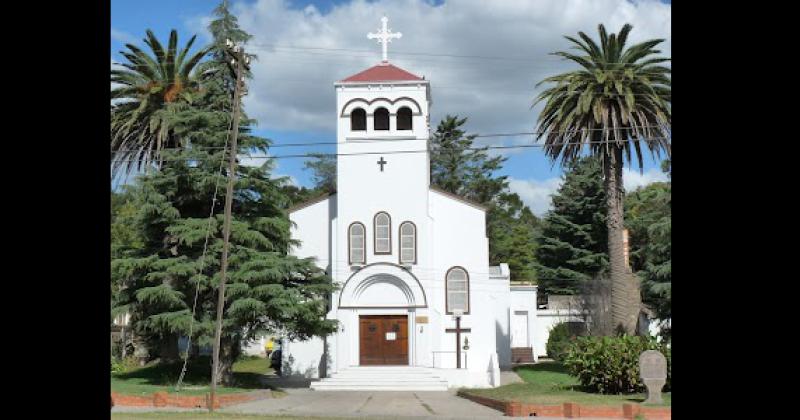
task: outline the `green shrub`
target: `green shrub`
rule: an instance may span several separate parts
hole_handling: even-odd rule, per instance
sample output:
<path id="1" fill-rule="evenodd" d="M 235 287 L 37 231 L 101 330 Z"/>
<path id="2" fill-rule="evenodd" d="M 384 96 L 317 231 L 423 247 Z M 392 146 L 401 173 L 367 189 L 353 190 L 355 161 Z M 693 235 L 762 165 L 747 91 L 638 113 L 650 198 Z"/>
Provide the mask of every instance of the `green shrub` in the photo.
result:
<path id="1" fill-rule="evenodd" d="M 548 356 L 554 360 L 559 362 L 563 361 L 570 345 L 578 336 L 585 334 L 585 327 L 582 323 L 570 322 L 564 322 L 555 325 L 550 331 L 546 345 L 546 351 Z"/>
<path id="2" fill-rule="evenodd" d="M 128 356 L 123 359 L 116 357 L 112 357 L 111 362 L 111 372 L 114 374 L 122 374 L 133 370 L 140 366 L 137 358 L 133 356 Z"/>
<path id="3" fill-rule="evenodd" d="M 111 368 L 111 373 L 121 373 L 122 371 L 122 363 L 116 357 L 112 357 L 111 360 L 111 365 L 110 370 Z"/>
<path id="4" fill-rule="evenodd" d="M 671 381 L 671 350 L 657 343 L 653 338 L 623 335 L 618 337 L 578 337 L 569 347 L 563 363 L 572 375 L 576 376 L 585 390 L 606 394 L 632 393 L 644 391 L 644 385 L 639 376 L 639 356 L 646 350 L 660 350 L 667 359 L 667 387 Z"/>

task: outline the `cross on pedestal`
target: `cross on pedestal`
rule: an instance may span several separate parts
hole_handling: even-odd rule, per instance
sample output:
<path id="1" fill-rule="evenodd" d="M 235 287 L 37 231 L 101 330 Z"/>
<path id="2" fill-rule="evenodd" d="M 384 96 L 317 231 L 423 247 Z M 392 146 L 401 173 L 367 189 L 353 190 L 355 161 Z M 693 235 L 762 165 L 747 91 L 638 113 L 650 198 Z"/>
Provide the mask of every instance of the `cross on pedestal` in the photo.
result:
<path id="1" fill-rule="evenodd" d="M 375 162 L 379 165 L 380 165 L 380 171 L 383 172 L 384 170 L 384 165 L 389 162 L 387 162 L 384 160 L 382 156 L 381 156 L 379 161 Z"/>
<path id="2" fill-rule="evenodd" d="M 461 336 L 461 332 L 471 332 L 471 328 L 466 328 L 462 329 L 460 325 L 461 316 L 457 315 L 455 316 L 456 324 L 456 329 L 451 328 L 447 328 L 446 332 L 450 333 L 455 332 L 456 334 L 456 345 L 457 369 L 461 369 L 461 339 L 460 341 Z"/>
<path id="3" fill-rule="evenodd" d="M 382 58 L 383 62 L 388 62 L 388 43 L 394 38 L 398 39 L 402 37 L 402 33 L 391 33 L 391 30 L 387 28 L 388 19 L 385 15 L 381 19 L 382 23 L 382 27 L 378 33 L 368 33 L 367 35 L 368 39 L 378 39 L 378 43 L 382 43 Z"/>

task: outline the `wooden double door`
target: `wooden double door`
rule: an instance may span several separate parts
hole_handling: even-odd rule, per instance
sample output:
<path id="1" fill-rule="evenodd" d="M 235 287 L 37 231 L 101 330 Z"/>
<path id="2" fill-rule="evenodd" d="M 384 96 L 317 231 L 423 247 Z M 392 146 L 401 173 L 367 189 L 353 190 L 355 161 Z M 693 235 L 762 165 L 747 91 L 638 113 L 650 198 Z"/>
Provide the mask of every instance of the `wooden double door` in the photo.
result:
<path id="1" fill-rule="evenodd" d="M 361 315 L 359 319 L 360 343 L 359 347 L 360 365 L 408 365 L 408 320 L 407 315 Z"/>

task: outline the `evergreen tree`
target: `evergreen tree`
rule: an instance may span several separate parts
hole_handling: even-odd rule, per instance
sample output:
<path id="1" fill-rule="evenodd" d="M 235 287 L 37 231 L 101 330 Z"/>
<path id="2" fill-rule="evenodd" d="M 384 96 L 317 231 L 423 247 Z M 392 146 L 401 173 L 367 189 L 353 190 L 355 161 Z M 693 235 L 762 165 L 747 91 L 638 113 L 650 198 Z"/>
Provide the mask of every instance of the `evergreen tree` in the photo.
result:
<path id="1" fill-rule="evenodd" d="M 431 139 L 430 149 L 431 171 L 431 183 L 451 193 L 485 204 L 491 203 L 502 192 L 507 189 L 506 176 L 494 176 L 495 172 L 501 169 L 506 158 L 499 156 L 489 158 L 485 148 L 474 148 L 473 143 L 476 135 L 467 135 L 462 127 L 467 121 L 466 117 L 460 119 L 456 116 L 447 115 L 439 124 Z"/>
<path id="2" fill-rule="evenodd" d="M 431 140 L 431 182 L 444 190 L 488 206 L 487 217 L 487 233 L 490 249 L 490 264 L 508 263 L 513 281 L 535 281 L 534 257 L 536 231 L 538 227 L 538 219 L 522 201 L 518 195 L 509 191 L 506 176 L 496 176 L 506 159 L 501 156 L 489 157 L 486 148 L 474 148 L 475 135 L 467 135 L 462 127 L 468 119 L 447 115 L 439 124 Z"/>
<path id="3" fill-rule="evenodd" d="M 219 53 L 227 38 L 235 41 L 247 38 L 224 3 L 214 11 L 218 18 L 209 25 L 215 37 L 213 59 L 202 66 L 205 75 L 216 74 L 205 79 L 203 97 L 180 114 L 181 128 L 176 134 L 186 140 L 189 147 L 165 152 L 172 163 L 140 178 L 132 192 L 137 212 L 135 224 L 143 239 L 143 248 L 112 261 L 112 275 L 123 287 L 114 312 L 131 311 L 134 332 L 147 340 L 149 347 L 163 359 L 177 357 L 177 336 L 187 336 L 192 322 L 192 342 L 201 345 L 210 344 L 213 339 L 222 246 L 223 209 L 227 154 L 223 149 L 228 140 L 232 86 L 226 78 L 230 73 L 225 56 Z M 301 259 L 287 255 L 291 245 L 290 224 L 285 210 L 290 204 L 283 181 L 270 178 L 271 162 L 267 161 L 260 167 L 238 166 L 233 200 L 228 275 L 220 357 L 222 383 L 231 383 L 231 366 L 241 352 L 241 344 L 268 330 L 292 339 L 327 334 L 335 329 L 335 321 L 326 320 L 327 298 L 333 289 L 330 278 L 309 259 Z M 238 154 L 255 151 L 267 152 L 268 140 L 250 134 L 249 126 L 253 123 L 243 114 Z M 210 233 L 205 258 L 203 252 L 206 233 Z M 192 314 L 196 292 L 198 297 L 193 320 Z M 218 192 L 216 204 L 210 199 Z"/>
<path id="4" fill-rule="evenodd" d="M 542 225 L 542 232 L 536 254 L 539 283 L 543 292 L 551 294 L 577 294 L 584 290 L 585 284 L 606 268 L 608 262 L 605 220 L 605 195 L 601 168 L 598 159 L 591 157 L 585 157 L 571 164 L 564 176 L 563 184 L 552 197 L 553 207 L 544 218 Z"/>
<path id="5" fill-rule="evenodd" d="M 490 207 L 487 217 L 487 237 L 490 238 L 489 245 L 489 257 L 491 265 L 505 262 L 509 265 L 512 281 L 536 282 L 535 255 L 540 221 L 523 202 L 516 193 L 504 192 L 497 197 L 496 204 Z"/>
<path id="6" fill-rule="evenodd" d="M 329 154 L 317 154 L 311 154 L 311 158 L 304 163 L 304 169 L 312 171 L 312 179 L 314 183 L 314 188 L 317 193 L 332 193 L 336 191 L 336 179 L 337 175 L 336 160 L 336 156 Z"/>
<path id="7" fill-rule="evenodd" d="M 290 206 L 293 206 L 297 204 L 302 203 L 316 196 L 317 193 L 315 189 L 310 189 L 305 187 L 299 186 L 294 185 L 290 183 L 284 183 L 281 187 L 281 191 L 287 198 Z"/>
<path id="8" fill-rule="evenodd" d="M 666 320 L 671 318 L 671 182 L 657 182 L 635 190 L 626 196 L 625 207 L 626 224 L 629 230 L 630 256 L 632 269 L 642 280 L 642 289 L 643 301 L 653 306 L 659 319 Z M 668 173 L 671 169 L 669 159 L 662 164 L 662 169 Z"/>
<path id="9" fill-rule="evenodd" d="M 140 249 L 144 245 L 141 237 L 133 224 L 138 209 L 133 202 L 133 197 L 126 187 L 122 192 L 111 192 L 111 255 L 112 259 L 120 257 Z"/>

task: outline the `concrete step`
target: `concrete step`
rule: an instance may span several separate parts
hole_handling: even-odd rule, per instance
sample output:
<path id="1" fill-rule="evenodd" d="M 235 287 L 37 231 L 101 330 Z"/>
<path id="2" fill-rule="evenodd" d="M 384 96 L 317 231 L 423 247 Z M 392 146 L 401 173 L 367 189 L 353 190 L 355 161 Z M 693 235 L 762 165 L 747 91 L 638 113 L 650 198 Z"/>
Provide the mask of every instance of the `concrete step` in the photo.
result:
<path id="1" fill-rule="evenodd" d="M 382 390 L 389 391 L 408 390 L 431 391 L 444 391 L 448 389 L 448 383 L 434 374 L 431 369 L 422 367 L 394 366 L 360 366 L 345 368 L 320 381 L 311 383 L 310 388 L 316 390 Z"/>
<path id="2" fill-rule="evenodd" d="M 436 376 L 431 373 L 427 372 L 400 372 L 402 371 L 394 372 L 360 372 L 342 371 L 330 374 L 333 377 L 345 376 L 350 377 L 417 377 Z"/>
<path id="3" fill-rule="evenodd" d="M 343 367 L 340 371 L 415 371 L 430 372 L 431 368 L 419 366 L 395 365 L 375 365 L 373 366 L 353 366 Z"/>
<path id="4" fill-rule="evenodd" d="M 357 385 L 341 384 L 334 384 L 321 382 L 311 383 L 311 389 L 318 391 L 447 391 L 448 387 L 446 383 L 442 384 L 433 385 L 411 384 L 407 385 L 391 384 L 384 385 L 374 384 L 361 384 Z"/>
<path id="5" fill-rule="evenodd" d="M 434 377 L 416 378 L 402 378 L 398 377 L 382 378 L 363 378 L 341 377 L 331 377 L 322 379 L 327 382 L 345 383 L 432 383 L 445 382 L 443 379 Z"/>

